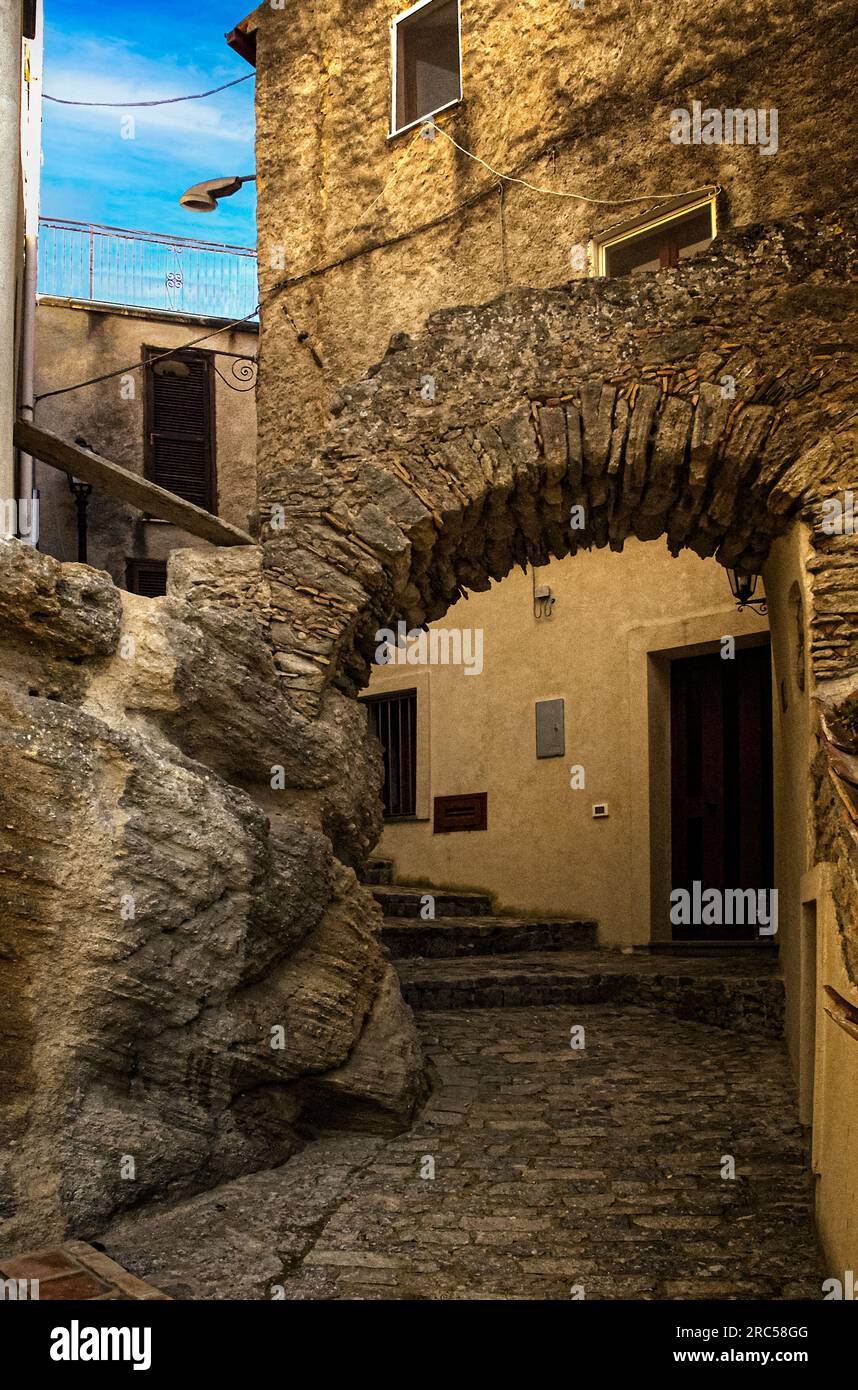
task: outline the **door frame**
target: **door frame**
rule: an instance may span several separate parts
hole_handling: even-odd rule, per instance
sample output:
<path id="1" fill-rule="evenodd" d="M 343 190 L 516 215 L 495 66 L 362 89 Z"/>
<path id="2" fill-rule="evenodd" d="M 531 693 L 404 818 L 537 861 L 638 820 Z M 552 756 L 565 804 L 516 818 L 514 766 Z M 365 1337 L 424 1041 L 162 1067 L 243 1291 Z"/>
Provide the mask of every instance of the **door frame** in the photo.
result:
<path id="1" fill-rule="evenodd" d="M 772 889 L 774 868 L 773 783 L 773 687 L 771 642 L 746 641 L 736 643 L 731 659 L 716 651 L 701 655 L 684 654 L 669 661 L 670 815 L 671 888 L 689 888 L 695 879 L 706 888 Z M 753 922 L 721 927 L 673 927 L 674 941 L 721 941 L 728 944 L 756 939 L 758 934 Z M 689 800 L 687 731 L 689 718 L 694 722 L 689 701 L 692 689 L 699 704 L 700 762 L 696 792 Z M 698 820 L 701 837 L 699 862 L 693 869 L 689 840 L 689 819 Z"/>
<path id="2" fill-rule="evenodd" d="M 648 863 L 634 868 L 629 881 L 629 920 L 640 920 L 639 944 L 672 941 L 668 912 L 663 910 L 671 891 L 670 667 L 673 660 L 720 652 L 722 636 L 733 636 L 737 649 L 771 643 L 768 621 L 752 610 L 739 611 L 729 607 L 679 620 L 672 620 L 631 629 L 628 636 L 629 690 L 642 689 L 646 698 L 632 701 L 628 751 L 630 815 L 641 827 L 649 848 Z"/>

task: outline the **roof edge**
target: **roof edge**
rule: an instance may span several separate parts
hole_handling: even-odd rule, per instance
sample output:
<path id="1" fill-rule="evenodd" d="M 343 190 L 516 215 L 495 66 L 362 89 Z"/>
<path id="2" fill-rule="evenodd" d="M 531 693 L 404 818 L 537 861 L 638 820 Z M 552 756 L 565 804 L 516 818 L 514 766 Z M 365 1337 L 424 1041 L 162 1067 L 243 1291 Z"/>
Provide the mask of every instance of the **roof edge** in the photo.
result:
<path id="1" fill-rule="evenodd" d="M 253 67 L 256 68 L 256 34 L 258 25 L 255 11 L 241 21 L 229 32 L 225 36 L 227 44 Z"/>

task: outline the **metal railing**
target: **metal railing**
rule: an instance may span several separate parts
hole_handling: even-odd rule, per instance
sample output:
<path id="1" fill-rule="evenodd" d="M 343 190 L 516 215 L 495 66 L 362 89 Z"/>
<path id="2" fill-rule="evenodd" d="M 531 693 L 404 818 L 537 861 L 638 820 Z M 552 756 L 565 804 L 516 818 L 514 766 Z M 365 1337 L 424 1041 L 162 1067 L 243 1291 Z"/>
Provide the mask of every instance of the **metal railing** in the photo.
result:
<path id="1" fill-rule="evenodd" d="M 61 219 L 41 218 L 38 260 L 38 290 L 39 294 L 88 301 L 239 320 L 254 313 L 258 300 L 256 253 L 250 248 L 154 234 Z"/>

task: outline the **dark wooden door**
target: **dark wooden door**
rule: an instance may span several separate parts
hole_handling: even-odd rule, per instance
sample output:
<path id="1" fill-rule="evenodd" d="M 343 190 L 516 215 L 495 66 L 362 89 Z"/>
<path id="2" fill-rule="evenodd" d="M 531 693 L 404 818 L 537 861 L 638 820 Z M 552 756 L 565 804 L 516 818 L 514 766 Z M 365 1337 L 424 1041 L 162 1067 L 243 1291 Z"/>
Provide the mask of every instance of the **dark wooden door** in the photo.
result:
<path id="1" fill-rule="evenodd" d="M 673 661 L 671 669 L 671 757 L 672 887 L 692 890 L 696 881 L 705 889 L 771 889 L 773 876 L 771 680 L 769 645 L 737 650 L 734 659 L 723 660 L 719 654 Z M 751 938 L 757 934 L 753 924 L 736 926 L 672 926 L 674 939 Z"/>

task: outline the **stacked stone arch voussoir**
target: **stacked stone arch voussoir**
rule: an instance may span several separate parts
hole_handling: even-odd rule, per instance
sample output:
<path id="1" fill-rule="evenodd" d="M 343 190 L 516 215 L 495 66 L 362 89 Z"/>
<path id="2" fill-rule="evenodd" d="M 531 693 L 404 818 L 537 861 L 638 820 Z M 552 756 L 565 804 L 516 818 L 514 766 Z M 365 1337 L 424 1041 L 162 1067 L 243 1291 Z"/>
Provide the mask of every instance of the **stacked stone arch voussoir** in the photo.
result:
<path id="1" fill-rule="evenodd" d="M 745 229 L 718 243 L 718 248 L 657 277 L 578 282 L 559 290 L 515 290 L 488 304 L 434 314 L 420 337 L 395 336 L 383 361 L 336 400 L 329 434 L 305 464 L 262 476 L 263 509 L 280 506 L 288 519 L 280 531 L 264 527 L 265 565 L 274 583 L 289 593 L 296 621 L 278 659 L 299 703 L 310 710 L 331 681 L 351 691 L 365 682 L 378 628 L 400 618 L 413 625 L 440 618 L 464 589 L 482 589 L 518 564 L 537 563 L 594 545 L 622 549 L 625 539 L 665 537 L 675 552 L 684 547 L 748 571 L 761 569 L 774 538 L 826 488 L 844 485 L 831 467 L 819 478 L 813 447 L 841 427 L 848 408 L 856 307 L 854 226 L 800 219 L 793 224 Z"/>

